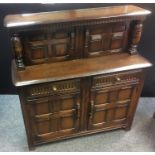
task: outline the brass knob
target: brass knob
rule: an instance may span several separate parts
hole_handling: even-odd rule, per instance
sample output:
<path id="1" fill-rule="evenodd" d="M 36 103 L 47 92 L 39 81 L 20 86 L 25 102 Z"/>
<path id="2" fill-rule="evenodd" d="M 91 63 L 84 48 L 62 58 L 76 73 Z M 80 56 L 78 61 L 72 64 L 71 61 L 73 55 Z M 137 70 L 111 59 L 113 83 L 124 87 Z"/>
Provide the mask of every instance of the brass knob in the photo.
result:
<path id="1" fill-rule="evenodd" d="M 57 91 L 57 87 L 55 86 L 52 87 L 53 91 Z"/>
<path id="2" fill-rule="evenodd" d="M 121 81 L 120 77 L 116 77 L 116 81 L 119 81 L 117 82 Z"/>

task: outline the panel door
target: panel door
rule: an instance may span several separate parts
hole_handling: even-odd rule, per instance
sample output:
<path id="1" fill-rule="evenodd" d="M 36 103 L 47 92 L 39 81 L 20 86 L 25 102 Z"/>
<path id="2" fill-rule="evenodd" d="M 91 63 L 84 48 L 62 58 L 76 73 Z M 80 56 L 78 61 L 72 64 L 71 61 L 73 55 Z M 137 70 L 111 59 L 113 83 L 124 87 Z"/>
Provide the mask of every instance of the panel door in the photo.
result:
<path id="1" fill-rule="evenodd" d="M 74 30 L 66 30 L 62 29 L 64 30 L 59 30 L 52 32 L 44 32 L 40 31 L 28 32 L 25 34 L 21 34 L 22 39 L 23 37 L 24 51 L 24 62 L 27 64 L 25 65 L 30 65 L 42 63 L 51 62 L 56 62 L 68 60 L 73 59 L 74 55 L 75 46 L 74 45 L 75 41 L 75 37 Z"/>
<path id="2" fill-rule="evenodd" d="M 80 95 L 78 94 L 69 94 L 71 95 L 58 96 L 54 96 L 37 99 L 32 101 L 29 104 L 30 117 L 33 135 L 35 140 L 37 143 L 50 140 L 53 138 L 65 136 L 76 133 L 79 129 L 80 109 Z"/>
<path id="3" fill-rule="evenodd" d="M 84 54 L 85 52 L 85 57 L 91 57 L 105 55 L 114 53 L 121 52 L 126 48 L 127 44 L 127 37 L 128 25 L 129 24 L 120 22 L 118 23 L 112 23 L 96 25 L 90 26 L 86 28 L 85 35 L 85 48 Z"/>
<path id="4" fill-rule="evenodd" d="M 132 84 L 134 85 L 119 86 L 115 86 L 104 89 L 96 89 L 91 90 L 90 104 L 89 112 L 89 116 L 88 129 L 99 129 L 109 127 L 114 127 L 120 125 L 126 125 L 129 114 L 130 108 L 132 108 L 133 105 L 134 107 L 134 96 L 136 95 L 137 85 L 136 85 Z"/>

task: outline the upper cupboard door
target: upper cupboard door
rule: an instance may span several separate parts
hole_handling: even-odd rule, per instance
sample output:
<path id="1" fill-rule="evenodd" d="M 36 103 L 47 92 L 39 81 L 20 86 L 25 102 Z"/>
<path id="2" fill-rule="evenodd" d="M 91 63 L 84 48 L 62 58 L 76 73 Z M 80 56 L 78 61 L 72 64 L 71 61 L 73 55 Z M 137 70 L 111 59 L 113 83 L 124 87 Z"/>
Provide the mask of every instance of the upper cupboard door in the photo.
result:
<path id="1" fill-rule="evenodd" d="M 74 55 L 75 47 L 75 34 L 73 29 L 67 30 L 69 29 L 65 30 L 57 30 L 53 32 L 44 32 L 40 31 L 32 32 L 26 32 L 26 34 L 22 34 L 22 36 L 24 47 L 24 57 L 26 65 L 30 65 L 42 63 L 51 62 L 56 62 L 68 60 L 73 59 Z"/>
<path id="2" fill-rule="evenodd" d="M 122 52 L 126 47 L 127 43 L 128 23 L 124 23 L 120 22 L 122 23 L 112 23 L 89 26 L 90 27 L 86 27 L 85 34 L 85 42 L 84 53 L 85 57 L 99 56 L 103 55 L 110 54 L 118 52 Z"/>

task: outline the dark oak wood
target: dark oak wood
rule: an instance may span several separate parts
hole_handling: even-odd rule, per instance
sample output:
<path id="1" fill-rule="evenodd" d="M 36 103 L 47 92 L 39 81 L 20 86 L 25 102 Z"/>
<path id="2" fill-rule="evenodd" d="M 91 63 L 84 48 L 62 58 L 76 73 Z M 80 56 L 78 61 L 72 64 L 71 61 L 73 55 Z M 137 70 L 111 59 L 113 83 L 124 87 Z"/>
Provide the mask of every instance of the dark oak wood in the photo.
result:
<path id="1" fill-rule="evenodd" d="M 126 53 L 124 54 L 117 54 L 103 57 L 87 59 L 79 59 L 75 61 L 70 61 L 58 63 L 45 64 L 32 66 L 28 67 L 23 71 L 18 72 L 18 69 L 17 69 L 14 61 L 13 60 L 12 67 L 13 70 L 12 75 L 14 85 L 18 86 L 22 86 L 32 84 L 36 84 L 42 82 L 51 82 L 57 80 L 62 80 L 74 78 L 78 78 L 93 75 L 103 74 L 107 74 L 115 72 L 130 70 L 142 68 L 146 68 L 151 66 L 151 63 L 141 56 L 140 55 L 130 56 L 130 55 Z"/>
<path id="2" fill-rule="evenodd" d="M 61 22 L 68 22 L 72 21 L 93 19 L 106 18 L 124 16 L 135 16 L 139 15 L 141 16 L 145 15 L 150 14 L 150 11 L 146 10 L 136 6 L 130 5 L 127 5 L 123 6 L 106 7 L 96 8 L 91 8 L 91 12 L 90 13 L 90 9 L 85 9 L 61 11 L 37 13 L 29 14 L 7 15 L 4 21 L 4 25 L 8 27 L 31 25 L 40 24 L 56 23 L 56 22 L 60 23 Z"/>
<path id="3" fill-rule="evenodd" d="M 131 5 L 122 6 L 64 11 L 31 14 L 9 15 L 5 18 L 4 25 L 8 27 L 11 38 L 14 55 L 12 62 L 12 80 L 14 85 L 18 87 L 23 115 L 28 141 L 29 148 L 31 149 L 38 145 L 59 140 L 111 130 L 121 128 L 129 130 L 131 127 L 140 94 L 143 87 L 144 79 L 148 68 L 152 66 L 150 62 L 138 54 L 137 48 L 141 37 L 143 22 L 146 16 L 150 11 Z"/>
<path id="4" fill-rule="evenodd" d="M 57 62 L 77 59 L 81 58 L 98 57 L 105 55 L 110 55 L 110 54 L 126 52 L 133 54 L 137 53 L 137 48 L 140 38 L 143 26 L 142 23 L 146 15 L 150 14 L 150 11 L 135 6 L 129 5 L 124 6 L 108 7 L 92 8 L 90 14 L 90 9 L 85 9 L 65 11 L 61 11 L 41 13 L 26 14 L 14 15 L 9 15 L 5 17 L 4 21 L 4 25 L 9 29 L 12 40 L 15 56 L 16 64 L 19 70 L 23 70 L 28 66 L 45 63 L 53 63 Z"/>

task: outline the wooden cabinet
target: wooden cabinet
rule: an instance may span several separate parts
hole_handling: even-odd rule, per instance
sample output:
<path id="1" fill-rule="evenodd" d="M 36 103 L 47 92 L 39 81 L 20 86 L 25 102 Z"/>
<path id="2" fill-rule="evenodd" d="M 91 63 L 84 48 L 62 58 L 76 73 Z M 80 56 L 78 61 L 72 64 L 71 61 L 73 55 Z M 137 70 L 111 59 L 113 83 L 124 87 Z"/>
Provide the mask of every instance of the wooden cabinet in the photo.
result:
<path id="1" fill-rule="evenodd" d="M 12 47 L 14 54 L 14 58 L 12 62 L 12 80 L 14 85 L 18 87 L 25 127 L 27 133 L 28 143 L 30 149 L 37 145 L 68 138 L 91 134 L 104 131 L 121 128 L 129 130 L 131 126 L 138 101 L 143 85 L 145 76 L 148 69 L 152 64 L 147 60 L 138 54 L 137 47 L 140 40 L 144 20 L 150 11 L 131 5 L 112 7 L 98 8 L 53 12 L 35 14 L 9 15 L 5 17 L 4 24 L 8 28 L 11 37 Z"/>

